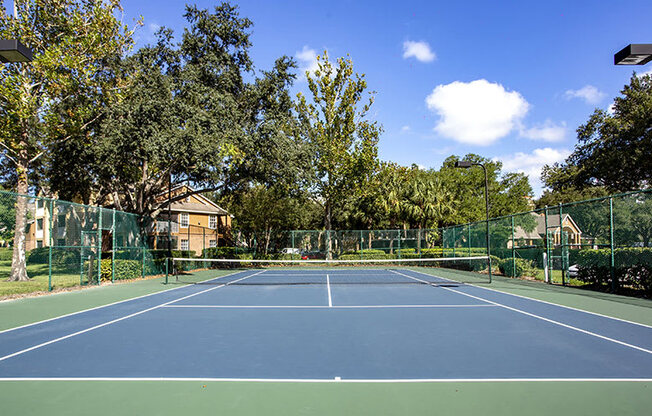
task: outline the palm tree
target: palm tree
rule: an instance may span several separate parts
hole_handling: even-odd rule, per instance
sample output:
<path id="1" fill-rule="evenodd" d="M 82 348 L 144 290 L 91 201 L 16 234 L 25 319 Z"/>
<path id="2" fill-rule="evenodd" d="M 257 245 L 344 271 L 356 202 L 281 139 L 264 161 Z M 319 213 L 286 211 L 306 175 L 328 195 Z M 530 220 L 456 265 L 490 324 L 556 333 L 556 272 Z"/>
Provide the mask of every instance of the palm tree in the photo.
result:
<path id="1" fill-rule="evenodd" d="M 405 199 L 403 201 L 402 207 L 404 212 L 411 223 L 416 225 L 418 229 L 417 244 L 417 253 L 421 253 L 422 228 L 429 227 L 434 226 L 454 209 L 454 203 L 451 193 L 446 190 L 438 176 L 432 172 L 426 172 L 420 171 L 409 184 Z"/>

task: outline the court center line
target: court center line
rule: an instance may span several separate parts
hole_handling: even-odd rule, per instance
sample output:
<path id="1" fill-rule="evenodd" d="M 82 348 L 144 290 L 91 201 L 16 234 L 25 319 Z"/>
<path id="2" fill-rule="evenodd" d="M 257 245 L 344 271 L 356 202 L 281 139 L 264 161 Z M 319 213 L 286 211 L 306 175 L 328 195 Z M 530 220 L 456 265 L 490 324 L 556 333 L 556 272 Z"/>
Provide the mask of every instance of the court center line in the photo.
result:
<path id="1" fill-rule="evenodd" d="M 160 307 L 162 308 L 195 308 L 200 309 L 204 308 L 225 309 L 313 309 L 326 309 L 330 308 L 337 309 L 372 309 L 395 308 L 464 308 L 487 307 L 498 307 L 498 305 L 486 304 L 409 304 L 405 305 L 341 305 L 337 306 L 313 305 L 168 305 Z"/>
<path id="2" fill-rule="evenodd" d="M 593 315 L 613 320 L 627 323 L 647 328 L 652 329 L 652 325 L 649 325 L 621 318 L 619 318 L 603 314 L 573 307 L 552 302 L 507 292 L 491 288 L 484 287 L 469 283 L 463 283 L 455 281 L 450 281 L 453 282 L 458 283 L 484 290 L 490 291 L 506 295 L 516 297 L 533 301 L 546 304 Z M 417 270 L 413 270 L 407 269 L 413 272 L 432 277 L 438 277 L 438 276 L 430 274 Z"/>
<path id="3" fill-rule="evenodd" d="M 327 287 L 328 295 L 328 305 L 329 307 L 333 307 L 332 300 L 331 289 L 330 285 L 329 274 L 326 274 Z"/>
<path id="4" fill-rule="evenodd" d="M 122 303 L 144 298 L 188 287 L 193 284 L 185 284 L 185 285 L 163 290 L 156 292 L 122 300 L 77 311 L 47 319 L 38 321 L 7 329 L 0 331 L 0 334 L 13 331 L 48 322 L 72 316 L 86 312 L 88 312 Z M 212 278 L 197 283 L 204 283 L 230 276 L 238 273 L 242 273 L 242 271 L 237 271 L 225 275 Z M 67 295 L 81 292 L 64 292 L 66 293 L 54 294 L 55 295 Z M 4 302 L 9 302 L 14 300 L 1 301 Z M 98 286 L 95 288 L 103 288 L 102 286 Z"/>
<path id="5" fill-rule="evenodd" d="M 544 382 L 652 382 L 652 378 L 452 378 L 448 379 L 444 378 L 404 379 L 329 379 L 265 378 L 203 378 L 181 377 L 65 377 L 0 377 L 0 382 L 48 381 L 92 381 L 151 382 L 188 381 L 193 382 L 201 381 L 212 382 L 240 382 L 281 383 L 485 383 Z"/>
<path id="6" fill-rule="evenodd" d="M 576 331 L 605 340 L 647 353 L 652 355 L 652 350 L 650 350 L 609 337 L 586 330 L 548 318 L 528 312 L 496 302 L 477 296 L 472 295 L 450 288 L 442 286 L 439 286 L 440 288 L 465 296 L 478 300 L 484 301 L 506 309 L 538 319 Z M 399 272 L 394 271 L 392 272 L 417 280 L 421 279 L 414 278 Z"/>
<path id="7" fill-rule="evenodd" d="M 145 309 L 104 323 L 57 338 L 7 355 L 0 357 L 0 361 L 2 361 L 43 347 L 63 340 L 107 326 L 124 320 L 171 304 L 180 301 L 217 289 L 227 286 L 230 284 L 249 278 L 264 272 L 264 270 L 257 273 L 211 288 L 192 294 Z"/>

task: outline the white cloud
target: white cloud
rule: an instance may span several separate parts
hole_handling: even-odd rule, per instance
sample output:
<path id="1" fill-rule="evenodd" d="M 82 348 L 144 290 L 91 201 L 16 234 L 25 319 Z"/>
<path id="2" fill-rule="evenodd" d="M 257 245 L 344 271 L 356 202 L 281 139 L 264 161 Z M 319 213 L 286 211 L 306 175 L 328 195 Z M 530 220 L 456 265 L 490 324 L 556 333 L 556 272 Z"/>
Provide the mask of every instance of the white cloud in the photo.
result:
<path id="1" fill-rule="evenodd" d="M 310 48 L 306 45 L 305 45 L 302 50 L 295 53 L 295 56 L 299 62 L 300 78 L 305 78 L 305 72 L 313 73 L 318 67 L 317 54 L 315 50 Z"/>
<path id="2" fill-rule="evenodd" d="M 509 92 L 501 85 L 497 83 L 491 83 L 483 79 L 467 83 L 456 81 L 449 84 L 437 86 L 426 99 L 427 108 L 439 115 L 440 119 L 435 127 L 435 131 L 441 135 L 463 143 L 486 146 L 507 135 L 518 125 L 529 109 L 529 103 L 516 91 Z"/>
<path id="3" fill-rule="evenodd" d="M 637 77 L 641 78 L 642 77 L 647 75 L 652 76 L 652 69 L 649 70 L 645 72 L 639 73 L 637 73 Z"/>
<path id="4" fill-rule="evenodd" d="M 605 98 L 606 94 L 595 87 L 591 85 L 587 85 L 578 90 L 568 90 L 565 92 L 565 96 L 567 99 L 578 98 L 582 99 L 588 104 L 594 105 L 599 103 Z"/>
<path id="5" fill-rule="evenodd" d="M 610 115 L 614 115 L 615 113 L 615 103 L 611 103 L 608 107 L 607 109 L 607 113 Z"/>
<path id="6" fill-rule="evenodd" d="M 402 125 L 401 131 L 402 133 L 406 133 L 410 131 L 411 131 L 411 127 L 408 125 L 404 125 L 403 127 Z"/>
<path id="7" fill-rule="evenodd" d="M 542 184 L 540 179 L 542 167 L 548 165 L 565 160 L 570 155 L 571 151 L 566 149 L 555 149 L 547 147 L 545 148 L 534 149 L 531 153 L 518 152 L 514 154 L 494 158 L 494 160 L 500 160 L 503 164 L 503 171 L 525 173 L 529 178 L 536 196 L 540 195 L 542 191 Z"/>
<path id="8" fill-rule="evenodd" d="M 540 140 L 548 142 L 558 142 L 563 140 L 566 136 L 566 123 L 562 122 L 559 124 L 554 124 L 551 120 L 547 120 L 542 124 L 527 128 L 522 128 L 520 132 L 521 136 L 531 140 Z"/>
<path id="9" fill-rule="evenodd" d="M 430 62 L 436 59 L 436 55 L 431 49 L 430 45 L 424 41 L 417 42 L 413 41 L 405 41 L 403 44 L 403 58 L 406 59 L 413 57 L 422 62 Z"/>

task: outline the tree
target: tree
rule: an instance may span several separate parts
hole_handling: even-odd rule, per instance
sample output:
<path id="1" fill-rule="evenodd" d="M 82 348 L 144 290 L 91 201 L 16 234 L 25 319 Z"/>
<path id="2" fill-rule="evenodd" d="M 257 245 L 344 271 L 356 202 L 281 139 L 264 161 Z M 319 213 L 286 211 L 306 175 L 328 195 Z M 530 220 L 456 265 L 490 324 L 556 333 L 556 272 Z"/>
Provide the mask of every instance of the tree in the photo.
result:
<path id="1" fill-rule="evenodd" d="M 122 81 L 113 75 L 110 64 L 113 57 L 122 55 L 131 45 L 132 31 L 121 23 L 116 13 L 120 10 L 119 0 L 56 0 L 48 1 L 26 0 L 15 3 L 16 13 L 14 17 L 8 16 L 3 6 L 0 19 L 0 37 L 19 39 L 33 50 L 34 58 L 30 64 L 5 64 L 1 66 L 0 95 L 0 131 L 3 165 L 9 160 L 15 171 L 16 191 L 20 194 L 27 194 L 29 190 L 28 177 L 35 164 L 46 158 L 53 143 L 63 143 L 86 137 L 101 115 L 104 104 L 116 98 L 116 88 Z M 26 197 L 17 198 L 12 270 L 9 280 L 28 280 L 25 261 Z"/>
<path id="2" fill-rule="evenodd" d="M 587 122 L 577 129 L 578 143 L 573 152 L 564 163 L 555 165 L 546 171 L 546 178 L 553 190 L 571 186 L 579 190 L 591 187 L 604 187 L 610 192 L 619 192 L 649 187 L 652 182 L 652 160 L 649 156 L 652 145 L 652 79 L 651 75 L 639 76 L 633 74 L 628 85 L 624 86 L 620 97 L 615 98 L 613 105 L 613 115 L 601 109 L 596 109 Z"/>
<path id="3" fill-rule="evenodd" d="M 171 202 L 186 198 L 189 194 L 247 188 L 252 181 L 263 183 L 277 182 L 279 177 L 287 178 L 284 183 L 298 183 L 294 160 L 303 149 L 293 141 L 292 104 L 288 90 L 294 78 L 291 72 L 296 64 L 286 56 L 277 60 L 272 70 L 262 72 L 263 76 L 247 83 L 244 78 L 253 77 L 253 65 L 249 56 L 251 20 L 239 16 L 237 7 L 224 3 L 209 11 L 187 5 L 185 17 L 189 23 L 179 44 L 173 44 L 171 30 L 163 28 L 158 33 L 158 43 L 143 48 L 121 62 L 121 70 L 135 80 L 132 86 L 124 92 L 126 99 L 109 109 L 91 151 L 94 157 L 68 159 L 72 165 L 84 160 L 81 168 L 95 177 L 87 195 L 95 195 L 99 204 L 114 203 L 117 208 L 149 217 L 156 217 L 167 205 L 166 193 L 169 183 L 173 186 L 187 181 L 194 185 L 195 191 L 175 194 Z M 71 169 L 69 163 L 53 164 L 53 187 L 63 195 L 73 195 L 80 190 L 73 181 L 66 180 L 64 172 Z M 72 151 L 59 153 L 64 159 Z M 67 166 L 66 171 L 57 166 Z"/>
<path id="4" fill-rule="evenodd" d="M 409 184 L 402 207 L 409 222 L 418 227 L 417 244 L 417 250 L 420 254 L 422 230 L 424 228 L 432 228 L 437 227 L 438 223 L 454 209 L 455 202 L 452 197 L 451 193 L 447 191 L 437 173 L 433 171 L 419 171 L 414 178 Z"/>
<path id="5" fill-rule="evenodd" d="M 456 156 L 450 156 L 444 162 L 439 172 L 444 185 L 457 202 L 454 208 L 444 220 L 444 225 L 460 224 L 484 220 L 486 216 L 484 189 L 484 174 L 481 168 L 460 169 L 454 167 L 455 162 L 462 159 Z M 529 200 L 532 196 L 532 189 L 526 176 L 521 173 L 501 173 L 502 165 L 499 161 L 495 161 L 473 154 L 467 154 L 463 159 L 478 163 L 483 163 L 487 169 L 490 210 L 489 214 L 491 218 L 530 210 Z"/>
<path id="6" fill-rule="evenodd" d="M 313 74 L 306 73 L 308 84 L 312 100 L 310 104 L 303 94 L 299 93 L 296 109 L 301 123 L 301 133 L 314 149 L 312 165 L 314 170 L 314 189 L 317 196 L 324 204 L 324 224 L 327 236 L 327 255 L 330 259 L 332 249 L 330 236 L 333 209 L 336 204 L 341 204 L 347 197 L 360 191 L 361 185 L 375 172 L 377 165 L 377 142 L 382 129 L 379 123 L 366 119 L 374 100 L 373 92 L 367 101 L 362 102 L 367 85 L 364 76 L 353 72 L 353 62 L 349 59 L 339 58 L 336 65 L 329 63 L 327 51 L 322 56 L 317 58 L 318 67 Z"/>

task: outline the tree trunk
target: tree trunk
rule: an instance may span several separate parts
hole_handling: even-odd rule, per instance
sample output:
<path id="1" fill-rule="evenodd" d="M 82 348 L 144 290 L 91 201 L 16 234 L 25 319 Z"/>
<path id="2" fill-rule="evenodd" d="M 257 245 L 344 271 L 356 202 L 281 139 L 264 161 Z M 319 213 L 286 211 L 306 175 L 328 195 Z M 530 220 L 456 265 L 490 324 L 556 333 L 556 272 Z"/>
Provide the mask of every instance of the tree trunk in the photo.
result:
<path id="1" fill-rule="evenodd" d="M 418 225 L 417 244 L 417 252 L 420 256 L 421 252 L 421 243 L 422 229 L 422 225 L 420 224 Z"/>
<path id="2" fill-rule="evenodd" d="M 14 238 L 14 243 L 11 273 L 8 281 L 28 281 L 29 279 L 26 268 L 26 250 L 25 252 L 26 226 L 27 197 L 21 196 L 17 196 L 16 203 L 16 212 Z M 28 163 L 24 160 L 18 160 L 16 168 L 17 174 L 17 192 L 22 195 L 26 195 L 28 191 L 27 172 L 28 174 Z"/>
<path id="3" fill-rule="evenodd" d="M 326 210 L 325 215 L 326 242 L 326 259 L 332 259 L 332 253 L 331 228 L 331 205 L 330 201 L 327 201 L 325 207 Z"/>

